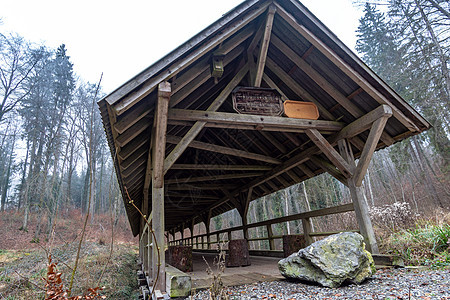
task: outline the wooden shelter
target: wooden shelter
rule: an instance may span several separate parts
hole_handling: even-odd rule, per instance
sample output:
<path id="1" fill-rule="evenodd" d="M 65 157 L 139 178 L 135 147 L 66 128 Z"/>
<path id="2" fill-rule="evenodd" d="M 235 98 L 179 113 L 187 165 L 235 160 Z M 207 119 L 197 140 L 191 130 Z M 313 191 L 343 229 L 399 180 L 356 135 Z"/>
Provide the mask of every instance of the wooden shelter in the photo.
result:
<path id="1" fill-rule="evenodd" d="M 160 277 L 158 289 L 165 290 L 164 235 L 166 231 L 172 234 L 204 221 L 209 234 L 210 218 L 236 208 L 242 217 L 244 234 L 248 226 L 246 217 L 249 202 L 322 173 L 327 172 L 346 185 L 350 190 L 360 230 L 366 239 L 368 248 L 375 254 L 378 250 L 360 187 L 374 151 L 421 132 L 429 128 L 430 124 L 375 74 L 325 26 L 297 0 L 247 0 L 207 28 L 98 102 L 133 235 L 141 235 L 141 254 L 148 269 L 152 270 L 152 278 Z M 312 102 L 318 107 L 320 118 L 316 120 L 249 114 L 239 114 L 234 110 L 231 94 L 237 86 L 271 88 L 276 90 L 283 99 Z M 135 206 L 139 207 L 145 215 L 151 217 L 158 247 L 148 248 L 148 230 Z"/>

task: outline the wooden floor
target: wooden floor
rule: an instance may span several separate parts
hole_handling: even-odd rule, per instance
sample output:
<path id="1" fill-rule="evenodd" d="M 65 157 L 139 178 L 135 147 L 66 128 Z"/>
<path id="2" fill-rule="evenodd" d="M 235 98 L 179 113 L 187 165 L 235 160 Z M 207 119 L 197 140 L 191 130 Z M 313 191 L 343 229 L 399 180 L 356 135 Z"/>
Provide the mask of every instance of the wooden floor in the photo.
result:
<path id="1" fill-rule="evenodd" d="M 226 268 L 224 274 L 222 274 L 222 280 L 225 286 L 230 286 L 255 283 L 265 281 L 274 281 L 284 278 L 279 272 L 277 264 L 280 259 L 278 258 L 255 256 L 250 256 L 251 265 L 246 267 L 240 267 Z M 212 276 L 207 273 L 207 265 L 204 260 L 206 260 L 216 275 L 218 273 L 216 264 L 214 266 L 214 260 L 217 256 L 217 254 L 205 253 L 199 253 L 193 252 L 193 272 L 186 273 L 191 276 L 193 289 L 204 289 L 210 287 L 211 285 Z"/>

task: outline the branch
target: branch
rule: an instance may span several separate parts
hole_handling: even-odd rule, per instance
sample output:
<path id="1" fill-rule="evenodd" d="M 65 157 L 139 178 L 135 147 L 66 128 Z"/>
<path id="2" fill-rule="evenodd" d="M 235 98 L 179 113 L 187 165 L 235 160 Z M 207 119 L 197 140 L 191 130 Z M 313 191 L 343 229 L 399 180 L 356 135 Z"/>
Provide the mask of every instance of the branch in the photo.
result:
<path id="1" fill-rule="evenodd" d="M 441 7 L 436 1 L 432 0 L 428 0 L 428 2 L 430 2 L 433 7 L 434 7 L 443 14 L 450 19 L 450 12 Z"/>

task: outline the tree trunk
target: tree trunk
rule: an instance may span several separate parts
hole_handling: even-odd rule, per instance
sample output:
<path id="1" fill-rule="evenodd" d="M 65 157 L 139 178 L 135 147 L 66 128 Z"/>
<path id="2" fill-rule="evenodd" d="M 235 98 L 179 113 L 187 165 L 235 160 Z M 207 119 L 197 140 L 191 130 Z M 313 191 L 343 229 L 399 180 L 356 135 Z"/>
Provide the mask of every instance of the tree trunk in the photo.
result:
<path id="1" fill-rule="evenodd" d="M 449 70 L 447 66 L 447 58 L 432 27 L 429 20 L 422 7 L 418 0 L 414 0 L 418 9 L 419 9 L 420 13 L 432 40 L 433 43 L 436 48 L 440 62 L 441 66 L 442 75 L 446 84 L 447 97 L 449 97 L 450 95 L 450 75 Z M 448 104 L 448 99 L 447 102 Z"/>
<path id="2" fill-rule="evenodd" d="M 29 154 L 29 140 L 27 140 L 27 143 L 26 150 L 27 148 L 25 160 L 24 162 L 22 175 L 21 180 L 21 188 L 19 192 L 18 203 L 17 210 L 18 212 L 21 208 L 24 198 L 24 189 L 26 186 L 26 172 Z"/>
<path id="3" fill-rule="evenodd" d="M 29 167 L 29 169 L 27 178 L 26 183 L 23 187 L 25 189 L 24 198 L 24 218 L 23 223 L 21 229 L 25 231 L 29 230 L 28 229 L 28 217 L 29 213 L 30 205 L 29 193 L 35 179 L 33 175 L 35 174 L 34 170 L 36 155 L 35 150 L 36 152 L 37 141 L 36 136 L 33 136 L 32 146 Z"/>
<path id="4" fill-rule="evenodd" d="M 422 149 L 417 141 L 416 137 L 413 137 L 412 140 L 414 144 L 415 152 L 413 153 L 417 153 L 417 156 L 414 155 L 421 170 L 422 171 L 424 180 L 427 187 L 428 193 L 426 194 L 429 194 L 436 204 L 438 204 L 440 208 L 444 208 L 444 206 L 441 200 L 434 184 L 431 178 L 431 174 L 428 172 L 428 168 L 425 168 L 422 162 L 425 162 L 426 159 Z"/>
<path id="5" fill-rule="evenodd" d="M 8 164 L 5 178 L 4 179 L 4 184 L 2 188 L 1 203 L 1 211 L 4 211 L 6 202 L 7 194 L 9 187 L 11 172 L 12 165 L 13 161 L 13 157 L 16 139 L 16 132 L 14 132 L 12 144 L 10 152 Z"/>

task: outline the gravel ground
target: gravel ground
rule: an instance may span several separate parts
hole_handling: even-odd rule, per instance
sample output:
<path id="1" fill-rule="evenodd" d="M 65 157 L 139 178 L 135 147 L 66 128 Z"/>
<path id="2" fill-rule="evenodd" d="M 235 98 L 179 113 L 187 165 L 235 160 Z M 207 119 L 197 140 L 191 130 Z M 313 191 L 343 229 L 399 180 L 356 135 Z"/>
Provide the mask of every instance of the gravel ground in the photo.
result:
<path id="1" fill-rule="evenodd" d="M 231 299 L 344 299 L 378 299 L 382 300 L 393 299 L 446 299 L 450 300 L 450 270 L 437 270 L 385 269 L 383 270 L 378 270 L 374 276 L 361 285 L 348 285 L 335 289 L 325 288 L 300 282 L 294 282 L 285 280 L 281 281 L 254 283 L 256 284 L 237 286 L 228 288 L 227 292 Z M 209 293 L 206 291 L 202 291 L 190 297 L 193 299 L 209 299 Z"/>

